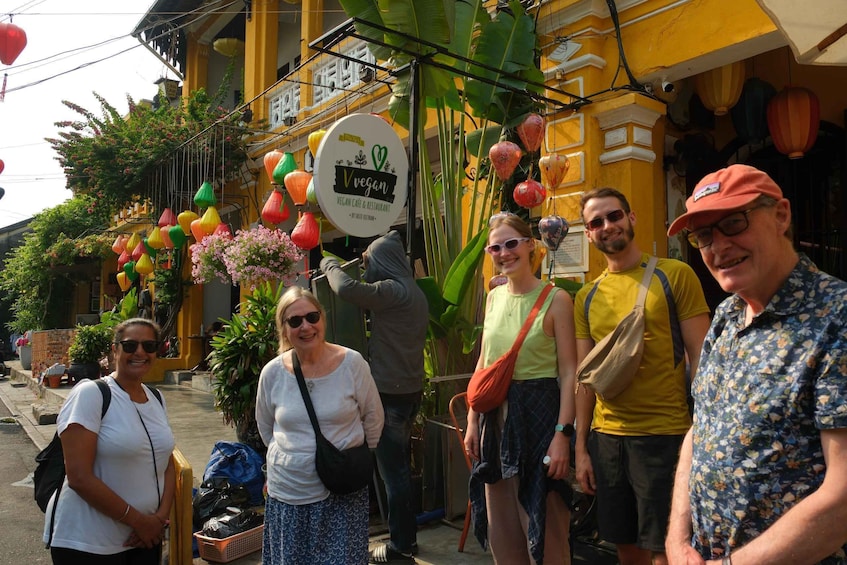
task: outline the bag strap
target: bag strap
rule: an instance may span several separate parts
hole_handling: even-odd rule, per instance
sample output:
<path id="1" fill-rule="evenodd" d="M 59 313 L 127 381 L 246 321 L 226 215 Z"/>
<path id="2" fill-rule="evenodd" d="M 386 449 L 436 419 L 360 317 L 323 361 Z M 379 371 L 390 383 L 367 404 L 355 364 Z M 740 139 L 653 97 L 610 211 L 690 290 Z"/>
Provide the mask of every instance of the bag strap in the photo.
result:
<path id="1" fill-rule="evenodd" d="M 56 513 L 58 506 L 59 498 L 66 474 L 63 469 L 61 480 L 55 494 L 54 505 L 51 512 L 49 538 L 48 536 L 47 548 L 51 547 L 54 531 Z M 110 405 L 111 399 L 111 391 L 107 383 L 101 379 L 96 379 L 95 382 L 102 396 L 101 422 L 104 417 Z M 56 439 L 58 439 L 58 432 L 56 432 Z"/>
<path id="2" fill-rule="evenodd" d="M 318 421 L 306 385 L 304 376 L 300 364 L 299 359 L 295 351 L 292 349 L 292 364 L 299 388 L 307 411 L 317 438 L 322 436 Z"/>
<path id="3" fill-rule="evenodd" d="M 656 266 L 658 259 L 656 256 L 651 256 L 647 264 L 641 283 L 639 293 L 634 307 L 643 307 L 646 300 L 646 296 L 648 291 L 650 282 Z"/>
<path id="4" fill-rule="evenodd" d="M 533 306 L 518 335 L 511 349 L 516 351 L 519 350 L 524 340 L 528 333 L 530 328 L 547 297 L 552 290 L 554 285 L 544 283 L 545 285 Z"/>

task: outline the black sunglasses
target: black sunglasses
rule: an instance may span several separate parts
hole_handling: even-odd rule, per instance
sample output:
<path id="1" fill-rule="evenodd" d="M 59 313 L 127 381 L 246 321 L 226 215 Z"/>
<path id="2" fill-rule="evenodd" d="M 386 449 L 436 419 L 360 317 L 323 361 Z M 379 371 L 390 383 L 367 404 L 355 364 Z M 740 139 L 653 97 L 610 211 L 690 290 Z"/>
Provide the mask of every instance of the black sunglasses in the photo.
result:
<path id="1" fill-rule="evenodd" d="M 606 221 L 613 223 L 620 221 L 626 214 L 621 208 L 608 213 L 604 216 L 597 217 L 585 223 L 586 229 L 593 231 L 597 230 L 603 227 Z"/>
<path id="2" fill-rule="evenodd" d="M 495 254 L 500 253 L 503 249 L 510 250 L 514 250 L 521 243 L 529 240 L 531 238 L 525 237 L 518 238 L 512 238 L 498 244 L 493 244 L 489 245 L 484 249 L 490 254 Z"/>
<path id="3" fill-rule="evenodd" d="M 154 353 L 158 351 L 160 345 L 160 341 L 150 340 L 140 341 L 134 340 L 122 340 L 117 342 L 122 348 L 124 352 L 130 354 L 135 353 L 140 343 L 145 353 Z"/>
<path id="4" fill-rule="evenodd" d="M 297 328 L 301 326 L 304 319 L 308 322 L 313 325 L 317 323 L 320 319 L 321 315 L 320 311 L 313 311 L 303 315 L 295 315 L 283 320 L 288 324 L 290 328 Z"/>
<path id="5" fill-rule="evenodd" d="M 713 230 L 717 230 L 725 236 L 732 236 L 737 235 L 745 231 L 749 226 L 749 220 L 748 216 L 752 211 L 764 206 L 757 206 L 746 210 L 734 212 L 723 217 L 716 223 L 698 228 L 687 233 L 687 239 L 692 246 L 699 249 L 710 246 L 713 242 Z"/>

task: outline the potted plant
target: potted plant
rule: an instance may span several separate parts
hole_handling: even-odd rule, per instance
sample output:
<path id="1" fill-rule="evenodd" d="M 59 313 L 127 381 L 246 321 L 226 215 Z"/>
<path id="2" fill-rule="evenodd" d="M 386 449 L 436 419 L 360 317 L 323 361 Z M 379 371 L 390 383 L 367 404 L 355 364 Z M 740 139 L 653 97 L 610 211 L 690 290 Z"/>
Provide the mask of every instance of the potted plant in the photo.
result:
<path id="1" fill-rule="evenodd" d="M 86 326 L 78 325 L 69 347 L 68 354 L 71 363 L 68 369 L 68 374 L 75 382 L 84 378 L 95 379 L 100 377 L 100 360 L 108 354 L 112 340 L 112 331 L 106 324 L 100 324 Z"/>
<path id="2" fill-rule="evenodd" d="M 255 419 L 255 406 L 259 375 L 263 367 L 277 355 L 278 345 L 275 323 L 275 310 L 283 285 L 275 291 L 269 282 L 258 286 L 240 306 L 240 312 L 234 315 L 211 340 L 211 351 L 209 361 L 216 407 L 220 410 L 226 423 L 235 426 L 238 439 L 256 450 L 259 454 L 264 454 L 266 448 L 258 435 Z"/>
<path id="3" fill-rule="evenodd" d="M 21 365 L 24 370 L 31 370 L 32 358 L 32 350 L 30 338 L 31 331 L 26 331 L 25 334 L 17 339 L 15 344 Z"/>

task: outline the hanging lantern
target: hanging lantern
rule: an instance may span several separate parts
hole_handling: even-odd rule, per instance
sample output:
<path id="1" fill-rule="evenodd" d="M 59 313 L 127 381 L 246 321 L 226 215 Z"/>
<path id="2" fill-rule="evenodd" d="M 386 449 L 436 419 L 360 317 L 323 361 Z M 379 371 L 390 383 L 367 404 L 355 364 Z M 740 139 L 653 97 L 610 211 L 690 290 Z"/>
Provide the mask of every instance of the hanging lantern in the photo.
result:
<path id="1" fill-rule="evenodd" d="M 117 262 L 119 269 L 123 269 L 123 268 L 131 259 L 130 253 L 125 250 L 123 250 L 118 258 Z"/>
<path id="2" fill-rule="evenodd" d="M 122 235 L 118 235 L 110 248 L 114 251 L 113 252 L 119 255 L 125 250 L 126 244 L 126 240 L 127 242 L 126 236 Z"/>
<path id="3" fill-rule="evenodd" d="M 135 266 L 135 271 L 142 275 L 148 275 L 153 272 L 154 268 L 151 258 L 148 254 L 144 253 L 136 263 Z"/>
<path id="4" fill-rule="evenodd" d="M 812 148 L 817 138 L 820 124 L 820 110 L 818 98 L 810 89 L 789 86 L 774 96 L 767 108 L 767 121 L 774 144 L 778 151 L 787 155 L 791 159 L 801 158 Z"/>
<path id="5" fill-rule="evenodd" d="M 170 207 L 166 207 L 163 211 L 157 223 L 157 225 L 161 228 L 168 226 L 177 225 L 177 219 Z"/>
<path id="6" fill-rule="evenodd" d="M 157 249 L 151 246 L 149 242 L 149 238 L 143 238 L 142 241 L 144 248 L 145 253 L 149 255 L 151 258 L 155 259 L 157 255 L 158 251 Z"/>
<path id="7" fill-rule="evenodd" d="M 539 167 L 542 184 L 548 189 L 553 190 L 559 186 L 564 178 L 570 166 L 569 160 L 566 156 L 557 154 L 551 154 L 543 156 L 539 160 Z"/>
<path id="8" fill-rule="evenodd" d="M 215 205 L 217 202 L 212 185 L 209 181 L 204 181 L 198 190 L 194 197 L 194 203 L 200 208 L 207 208 Z"/>
<path id="9" fill-rule="evenodd" d="M 180 226 L 165 226 L 159 229 L 159 234 L 162 241 L 164 249 L 170 250 L 174 248 L 174 245 L 170 237 L 170 227 L 176 227 L 181 230 Z"/>
<path id="10" fill-rule="evenodd" d="M 506 181 L 513 173 L 521 158 L 522 152 L 519 146 L 509 141 L 502 141 L 494 144 L 489 151 L 489 156 L 491 163 L 495 170 L 497 175 L 502 181 Z"/>
<path id="11" fill-rule="evenodd" d="M 147 240 L 147 244 L 151 247 L 155 249 L 161 249 L 165 247 L 165 244 L 161 236 L 160 230 L 160 226 L 154 226 L 148 236 Z"/>
<path id="12" fill-rule="evenodd" d="M 126 244 L 126 248 L 129 254 L 131 255 L 135 249 L 141 242 L 141 238 L 134 232 L 129 238 Z"/>
<path id="13" fill-rule="evenodd" d="M 312 177 L 309 182 L 306 192 L 306 198 L 309 203 L 313 205 L 318 205 L 314 180 Z"/>
<path id="14" fill-rule="evenodd" d="M 263 155 L 263 164 L 271 184 L 275 182 L 273 175 L 274 170 L 279 162 L 285 154 L 281 151 L 275 149 Z"/>
<path id="15" fill-rule="evenodd" d="M 302 170 L 296 170 L 287 174 L 284 179 L 285 188 L 286 188 L 293 201 L 296 206 L 301 206 L 305 204 L 307 200 L 306 194 L 309 182 L 312 180 L 312 174 Z"/>
<path id="16" fill-rule="evenodd" d="M 26 34 L 23 29 L 11 23 L 0 23 L 0 61 L 5 65 L 12 65 L 27 44 L 27 39 Z"/>
<path id="17" fill-rule="evenodd" d="M 732 122 L 739 137 L 747 143 L 762 142 L 769 134 L 767 119 L 767 107 L 770 101 L 776 93 L 775 87 L 758 78 L 753 77 L 747 80 L 744 84 L 741 96 L 738 102 L 730 111 Z"/>
<path id="18" fill-rule="evenodd" d="M 132 285 L 132 281 L 130 280 L 125 272 L 121 271 L 116 274 L 116 279 L 119 286 L 122 292 L 126 292 L 130 289 Z"/>
<path id="19" fill-rule="evenodd" d="M 136 262 L 134 261 L 129 261 L 124 265 L 123 270 L 127 278 L 131 281 L 137 280 L 139 273 L 135 270 Z"/>
<path id="20" fill-rule="evenodd" d="M 232 239 L 232 233 L 229 227 L 226 223 L 221 222 L 214 230 L 213 235 L 223 236 Z"/>
<path id="21" fill-rule="evenodd" d="M 291 241 L 300 248 L 305 250 L 309 250 L 317 246 L 320 241 L 320 227 L 314 216 L 311 212 L 305 212 L 301 217 L 292 231 L 290 237 Z"/>
<path id="22" fill-rule="evenodd" d="M 201 218 L 199 224 L 204 233 L 208 235 L 213 234 L 218 225 L 221 221 L 219 214 L 214 206 L 209 206 Z"/>
<path id="23" fill-rule="evenodd" d="M 0 161 L 0 173 L 2 173 L 5 167 L 5 164 L 3 160 L 1 158 Z"/>
<path id="24" fill-rule="evenodd" d="M 187 236 L 183 229 L 180 225 L 169 227 L 168 231 L 169 237 L 173 244 L 174 249 L 181 249 L 187 240 Z M 190 224 L 189 226 L 189 232 L 190 230 Z"/>
<path id="25" fill-rule="evenodd" d="M 518 184 L 513 191 L 513 197 L 516 203 L 521 206 L 528 209 L 540 205 L 546 197 L 546 190 L 539 182 L 529 179 Z"/>
<path id="26" fill-rule="evenodd" d="M 538 223 L 538 229 L 541 240 L 545 247 L 551 251 L 555 252 L 567 235 L 569 230 L 569 225 L 567 221 L 560 216 L 553 214 L 540 219 Z"/>
<path id="27" fill-rule="evenodd" d="M 284 179 L 287 174 L 297 169 L 297 164 L 293 154 L 287 151 L 273 170 L 272 179 L 274 183 L 282 186 L 284 183 Z"/>
<path id="28" fill-rule="evenodd" d="M 290 214 L 289 210 L 284 201 L 284 196 L 282 192 L 273 189 L 263 208 L 261 214 L 262 219 L 269 224 L 279 224 L 287 220 Z"/>
<path id="29" fill-rule="evenodd" d="M 741 95 L 745 77 L 746 69 L 744 61 L 740 61 L 710 70 L 695 76 L 695 89 L 703 105 L 717 116 L 725 115 L 738 101 Z"/>
<path id="30" fill-rule="evenodd" d="M 244 53 L 245 47 L 245 42 L 237 38 L 221 38 L 215 40 L 212 45 L 214 51 L 226 57 L 231 58 L 235 57 Z"/>
<path id="31" fill-rule="evenodd" d="M 139 242 L 138 243 L 131 253 L 131 257 L 133 261 L 138 261 L 143 253 L 144 254 L 147 250 L 145 246 L 143 241 L 139 238 Z"/>
<path id="32" fill-rule="evenodd" d="M 177 221 L 182 229 L 185 236 L 188 236 L 191 232 L 191 223 L 200 217 L 194 212 L 189 210 L 185 210 L 177 216 Z M 170 234 L 173 240 L 173 233 Z"/>
<path id="33" fill-rule="evenodd" d="M 545 133 L 545 121 L 543 117 L 535 113 L 531 113 L 526 117 L 522 123 L 517 126 L 517 132 L 519 137 L 525 148 L 529 152 L 533 152 L 539 149 Z"/>
<path id="34" fill-rule="evenodd" d="M 198 243 L 202 241 L 208 234 L 204 231 L 200 224 L 201 220 L 202 219 L 198 218 L 191 222 L 190 230 L 195 239 Z"/>
<path id="35" fill-rule="evenodd" d="M 317 157 L 317 152 L 321 141 L 326 134 L 326 130 L 320 129 L 308 135 L 308 145 L 309 149 L 314 157 Z"/>

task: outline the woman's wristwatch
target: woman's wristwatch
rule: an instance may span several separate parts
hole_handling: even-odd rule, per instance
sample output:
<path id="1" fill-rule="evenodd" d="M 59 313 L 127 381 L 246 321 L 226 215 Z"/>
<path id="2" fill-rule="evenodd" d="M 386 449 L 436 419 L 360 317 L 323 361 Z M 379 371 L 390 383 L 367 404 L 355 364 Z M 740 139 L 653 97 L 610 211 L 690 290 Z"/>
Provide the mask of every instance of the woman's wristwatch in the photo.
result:
<path id="1" fill-rule="evenodd" d="M 563 433 L 567 437 L 571 437 L 574 435 L 575 431 L 574 425 L 570 423 L 566 424 L 556 424 L 555 428 L 555 432 L 559 432 Z"/>

